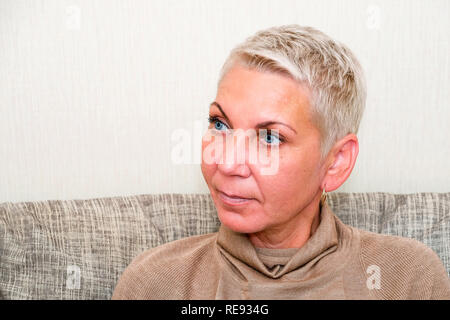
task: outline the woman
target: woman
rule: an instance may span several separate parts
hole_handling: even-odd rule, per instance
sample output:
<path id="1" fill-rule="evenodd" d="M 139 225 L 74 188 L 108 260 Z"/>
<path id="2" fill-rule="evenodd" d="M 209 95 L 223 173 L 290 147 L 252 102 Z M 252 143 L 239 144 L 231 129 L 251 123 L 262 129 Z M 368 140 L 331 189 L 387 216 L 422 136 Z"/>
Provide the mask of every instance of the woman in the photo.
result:
<path id="1" fill-rule="evenodd" d="M 309 27 L 289 25 L 260 31 L 232 50 L 222 69 L 216 97 L 209 110 L 209 128 L 202 141 L 202 172 L 215 204 L 221 224 L 219 232 L 181 239 L 146 251 L 136 257 L 123 273 L 114 291 L 113 299 L 450 299 L 450 283 L 445 268 L 436 253 L 422 243 L 412 239 L 372 233 L 343 224 L 334 214 L 326 202 L 326 192 L 339 188 L 349 176 L 355 164 L 358 153 L 358 140 L 356 136 L 365 105 L 366 91 L 362 68 L 350 50 L 321 32 Z"/>

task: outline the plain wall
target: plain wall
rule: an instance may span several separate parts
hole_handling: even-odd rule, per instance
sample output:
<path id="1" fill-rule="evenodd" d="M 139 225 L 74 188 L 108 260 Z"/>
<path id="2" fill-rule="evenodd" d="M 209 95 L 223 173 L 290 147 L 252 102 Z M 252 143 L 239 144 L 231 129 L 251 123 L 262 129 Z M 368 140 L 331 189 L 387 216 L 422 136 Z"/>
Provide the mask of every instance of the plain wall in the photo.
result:
<path id="1" fill-rule="evenodd" d="M 316 27 L 350 47 L 359 59 L 365 70 L 368 88 L 368 100 L 358 135 L 360 152 L 351 176 L 336 192 L 383 192 L 402 193 L 450 191 L 449 24 L 449 1 L 391 1 L 299 1 L 279 1 L 243 0 L 211 1 L 177 0 L 170 1 L 66 0 L 31 1 L 0 0 L 0 202 L 32 201 L 54 199 L 79 199 L 153 193 L 208 193 L 198 163 L 175 164 L 171 154 L 179 142 L 177 132 L 192 133 L 192 163 L 199 150 L 201 136 L 196 134 L 199 125 L 207 126 L 208 106 L 215 98 L 219 70 L 232 47 L 259 30 L 270 26 L 294 23 Z"/>

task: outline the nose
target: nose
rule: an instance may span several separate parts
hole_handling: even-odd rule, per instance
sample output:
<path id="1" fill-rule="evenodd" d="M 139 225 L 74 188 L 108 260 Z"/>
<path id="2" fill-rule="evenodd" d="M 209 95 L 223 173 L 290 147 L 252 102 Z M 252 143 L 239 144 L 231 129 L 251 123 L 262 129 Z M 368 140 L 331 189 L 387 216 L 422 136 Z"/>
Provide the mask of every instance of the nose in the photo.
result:
<path id="1" fill-rule="evenodd" d="M 248 153 L 248 148 L 246 144 L 246 136 L 241 134 L 235 135 L 234 134 L 226 139 L 222 149 L 223 155 L 220 160 L 218 164 L 218 170 L 225 175 L 231 175 L 240 176 L 245 178 L 250 176 L 251 171 L 248 162 L 249 158 Z"/>

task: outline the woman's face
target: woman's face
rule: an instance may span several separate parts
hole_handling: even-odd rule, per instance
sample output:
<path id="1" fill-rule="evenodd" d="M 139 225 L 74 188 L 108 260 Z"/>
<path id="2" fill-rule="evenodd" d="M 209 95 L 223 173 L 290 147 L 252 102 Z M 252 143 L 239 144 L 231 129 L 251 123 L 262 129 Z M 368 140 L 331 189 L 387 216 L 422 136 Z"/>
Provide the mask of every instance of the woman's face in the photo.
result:
<path id="1" fill-rule="evenodd" d="M 319 131 L 309 120 L 309 91 L 288 77 L 273 73 L 252 70 L 236 64 L 224 77 L 218 89 L 215 101 L 210 107 L 209 114 L 211 121 L 208 131 L 202 139 L 202 172 L 216 206 L 221 223 L 237 232 L 250 233 L 282 228 L 291 223 L 295 223 L 296 218 L 320 195 L 320 156 Z M 255 130 L 256 137 L 252 146 L 249 138 L 240 139 L 235 136 L 232 144 L 225 143 L 227 137 L 231 137 L 231 129 Z M 256 150 L 254 146 L 265 147 L 270 158 L 258 158 L 258 161 L 251 161 L 250 153 Z M 234 156 L 228 164 L 225 160 L 229 152 L 234 152 Z M 234 195 L 248 200 L 227 198 L 223 193 Z M 268 174 L 261 169 L 270 167 L 277 168 Z M 205 161 L 208 152 L 216 161 Z M 269 121 L 277 122 L 259 127 L 257 125 Z M 267 129 L 266 135 L 257 129 Z M 247 145 L 241 145 L 242 141 L 247 141 Z M 261 159 L 270 160 L 268 164 Z M 211 153 L 212 148 L 217 151 Z"/>

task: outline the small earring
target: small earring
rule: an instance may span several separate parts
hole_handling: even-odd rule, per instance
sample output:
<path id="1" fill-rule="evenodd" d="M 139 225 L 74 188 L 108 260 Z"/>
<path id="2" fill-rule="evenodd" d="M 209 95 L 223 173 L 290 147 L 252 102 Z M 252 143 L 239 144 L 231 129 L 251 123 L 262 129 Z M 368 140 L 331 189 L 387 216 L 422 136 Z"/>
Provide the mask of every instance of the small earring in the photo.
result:
<path id="1" fill-rule="evenodd" d="M 324 186 L 323 191 L 321 196 L 321 200 L 322 204 L 326 201 L 327 195 L 327 191 L 326 193 L 325 188 Z"/>

